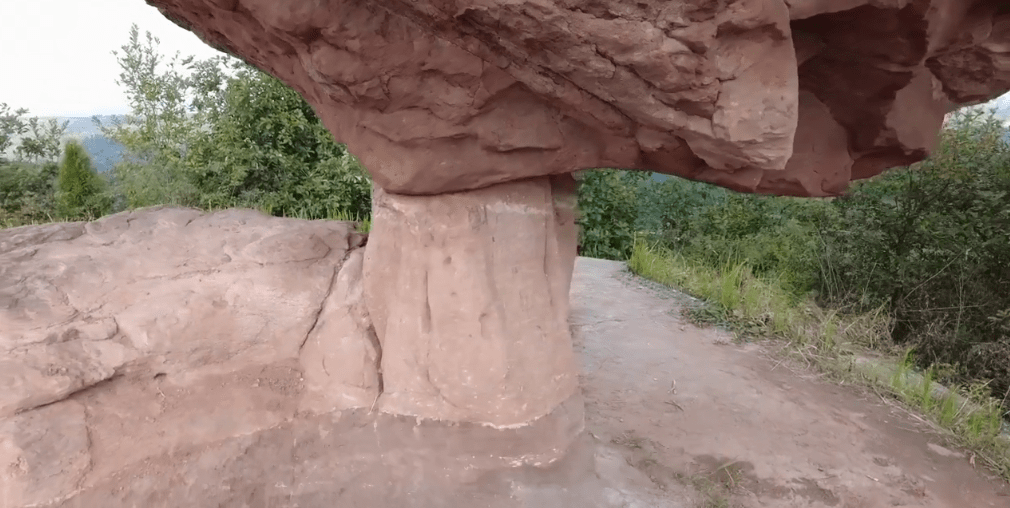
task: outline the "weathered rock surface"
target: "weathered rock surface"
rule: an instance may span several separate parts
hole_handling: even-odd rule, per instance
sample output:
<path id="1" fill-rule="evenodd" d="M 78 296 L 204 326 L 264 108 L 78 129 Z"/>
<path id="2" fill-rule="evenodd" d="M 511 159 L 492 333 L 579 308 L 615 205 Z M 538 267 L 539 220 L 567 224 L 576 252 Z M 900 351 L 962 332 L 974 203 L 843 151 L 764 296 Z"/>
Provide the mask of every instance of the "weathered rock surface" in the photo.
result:
<path id="1" fill-rule="evenodd" d="M 0 463 L 17 465 L 12 479 L 5 478 L 5 506 L 51 502 L 127 465 L 186 446 L 198 446 L 274 427 L 291 418 L 297 410 L 319 413 L 370 405 L 378 394 L 377 350 L 369 328 L 361 325 L 360 277 L 363 239 L 348 223 L 295 221 L 269 218 L 253 211 L 235 210 L 208 215 L 189 209 L 153 209 L 115 215 L 93 223 L 65 223 L 0 231 L 0 422 Z"/>
<path id="2" fill-rule="evenodd" d="M 247 210 L 234 210 L 207 215 L 189 209 L 153 209 L 114 215 L 92 223 L 67 223 L 0 231 L 0 373 L 0 418 L 63 399 L 116 376 L 150 375 L 182 387 L 202 383 L 205 377 L 233 373 L 246 368 L 288 362 L 305 371 L 305 390 L 318 396 L 305 401 L 305 409 L 326 411 L 370 405 L 378 393 L 377 346 L 360 314 L 365 311 L 360 297 L 361 237 L 349 223 L 280 220 Z"/>
<path id="3" fill-rule="evenodd" d="M 432 194 L 478 188 L 501 182 L 603 166 L 653 170 L 717 183 L 737 190 L 820 196 L 840 193 L 850 181 L 923 158 L 933 146 L 944 115 L 959 105 L 982 101 L 1010 89 L 1010 3 L 979 0 L 692 0 L 679 2 L 535 0 L 502 1 L 310 0 L 147 0 L 177 22 L 282 79 L 304 95 L 339 141 L 346 142 L 386 191 L 404 194 Z"/>
<path id="4" fill-rule="evenodd" d="M 578 235 L 574 221 L 575 182 L 569 174 L 498 185 L 484 189 L 432 197 L 395 195 L 376 190 L 373 205 L 373 224 L 365 259 L 365 292 L 367 305 L 383 350 L 382 363 L 384 390 L 378 404 L 383 411 L 444 420 L 478 422 L 500 427 L 522 425 L 547 414 L 578 390 L 578 374 L 568 324 L 568 297 Z"/>
<path id="5" fill-rule="evenodd" d="M 543 179 L 439 199 L 380 196 L 375 239 L 381 245 L 365 259 L 364 239 L 349 223 L 271 218 L 254 211 L 232 210 L 208 214 L 188 209 L 158 208 L 114 215 L 92 223 L 65 223 L 0 230 L 0 508 L 32 506 L 342 506 L 445 506 L 446 502 L 516 507 L 513 485 L 524 466 L 541 467 L 566 455 L 585 424 L 567 325 L 567 295 L 572 266 L 571 182 Z M 434 301 L 427 332 L 417 327 L 419 297 Z M 418 236 L 416 227 L 437 216 L 446 226 Z M 419 295 L 416 276 L 446 281 Z M 513 251 L 499 259 L 499 250 L 489 248 L 496 241 L 510 242 Z M 391 396 L 376 402 L 383 387 L 380 360 Z M 370 314 L 381 316 L 379 334 L 373 331 Z M 362 270 L 389 274 L 372 276 L 366 288 Z M 528 313 L 524 320 L 507 319 L 503 313 Z M 430 385 L 416 381 L 421 366 Z M 478 329 L 484 315 L 489 329 Z"/>

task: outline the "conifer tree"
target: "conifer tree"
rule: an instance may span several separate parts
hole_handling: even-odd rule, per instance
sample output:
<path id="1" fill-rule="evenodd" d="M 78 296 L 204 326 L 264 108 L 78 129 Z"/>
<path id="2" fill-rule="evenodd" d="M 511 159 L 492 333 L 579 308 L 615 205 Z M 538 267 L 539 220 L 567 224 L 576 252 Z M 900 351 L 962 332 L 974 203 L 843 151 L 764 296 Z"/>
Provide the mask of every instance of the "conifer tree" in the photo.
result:
<path id="1" fill-rule="evenodd" d="M 66 144 L 63 160 L 59 170 L 57 204 L 59 213 L 62 217 L 70 219 L 79 218 L 93 218 L 101 215 L 101 181 L 99 176 L 93 171 L 90 158 L 83 147 L 77 141 L 72 141 Z"/>

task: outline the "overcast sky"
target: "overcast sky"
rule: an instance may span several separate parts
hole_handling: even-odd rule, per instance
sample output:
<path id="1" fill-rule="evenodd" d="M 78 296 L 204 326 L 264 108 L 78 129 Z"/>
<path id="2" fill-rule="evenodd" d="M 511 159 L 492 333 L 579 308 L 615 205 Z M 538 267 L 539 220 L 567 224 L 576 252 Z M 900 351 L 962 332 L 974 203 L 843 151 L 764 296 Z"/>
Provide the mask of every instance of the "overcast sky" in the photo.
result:
<path id="1" fill-rule="evenodd" d="M 175 25 L 143 0 L 0 0 L 0 103 L 7 103 L 12 109 L 29 108 L 29 116 L 90 116 L 96 114 L 123 114 L 129 111 L 123 89 L 114 82 L 121 71 L 112 52 L 127 43 L 131 24 L 137 22 L 142 37 L 147 30 L 160 39 L 159 52 L 163 55 L 173 55 L 176 51 L 202 59 L 221 54 L 205 44 L 190 32 Z"/>

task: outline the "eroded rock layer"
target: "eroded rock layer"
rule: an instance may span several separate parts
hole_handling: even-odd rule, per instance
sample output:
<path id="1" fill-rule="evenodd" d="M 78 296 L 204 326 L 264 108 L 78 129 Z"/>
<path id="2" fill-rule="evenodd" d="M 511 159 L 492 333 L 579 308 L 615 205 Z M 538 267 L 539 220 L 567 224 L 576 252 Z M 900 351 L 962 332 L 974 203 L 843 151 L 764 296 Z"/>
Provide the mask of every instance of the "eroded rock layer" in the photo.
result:
<path id="1" fill-rule="evenodd" d="M 0 418 L 58 401 L 110 379 L 138 372 L 180 386 L 200 384 L 202 377 L 282 364 L 296 367 L 298 385 L 306 390 L 302 409 L 324 411 L 369 406 L 378 394 L 378 345 L 366 321 L 360 285 L 363 236 L 354 232 L 351 223 L 278 219 L 248 210 L 234 210 L 205 215 L 197 210 L 168 208 L 117 214 L 92 223 L 65 223 L 0 231 L 0 370 L 5 389 L 0 390 Z"/>
<path id="2" fill-rule="evenodd" d="M 29 226 L 0 232 L 0 506 L 304 506 L 443 506 L 447 505 L 516 506 L 513 490 L 522 483 L 520 466 L 542 467 L 563 457 L 583 430 L 583 407 L 566 319 L 573 250 L 570 180 L 552 184 L 545 179 L 431 199 L 379 195 L 375 240 L 379 248 L 365 256 L 365 238 L 348 223 L 274 218 L 246 209 L 206 214 L 190 209 L 158 208 L 122 213 L 93 222 Z M 444 219 L 445 226 L 416 230 L 432 217 Z M 418 292 L 423 278 L 447 282 Z M 490 475 L 494 484 L 471 490 L 473 482 Z M 495 242 L 508 243 L 510 255 L 489 247 Z M 418 306 L 433 308 L 426 318 Z"/>
<path id="3" fill-rule="evenodd" d="M 569 291 L 578 234 L 574 222 L 575 180 L 568 174 L 492 186 L 488 188 L 436 196 L 402 196 L 376 190 L 373 206 L 373 224 L 365 256 L 365 299 L 382 351 L 383 392 L 378 405 L 383 411 L 443 420 L 478 422 L 500 427 L 520 426 L 551 412 L 555 406 L 578 390 L 578 370 L 568 324 Z"/>
<path id="4" fill-rule="evenodd" d="M 404 194 L 432 194 L 478 188 L 501 182 L 603 166 L 651 170 L 719 183 L 737 190 L 819 196 L 840 193 L 850 181 L 923 158 L 933 146 L 944 115 L 956 106 L 985 100 L 1010 89 L 1010 1 L 952 0 L 688 0 L 684 1 L 452 0 L 438 2 L 410 0 L 147 0 L 183 26 L 285 81 L 304 95 L 339 141 L 346 142 L 386 191 Z"/>

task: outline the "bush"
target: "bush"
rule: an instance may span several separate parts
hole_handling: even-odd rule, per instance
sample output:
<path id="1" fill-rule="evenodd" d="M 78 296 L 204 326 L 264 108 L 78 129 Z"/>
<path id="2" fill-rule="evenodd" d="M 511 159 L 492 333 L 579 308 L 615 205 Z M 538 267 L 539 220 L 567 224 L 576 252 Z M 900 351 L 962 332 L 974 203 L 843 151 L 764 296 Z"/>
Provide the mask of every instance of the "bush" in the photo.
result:
<path id="1" fill-rule="evenodd" d="M 634 245 L 638 204 L 639 184 L 648 177 L 646 173 L 606 169 L 584 171 L 579 177 L 578 199 L 580 232 L 579 236 L 580 254 L 589 257 L 619 260 L 625 260 L 630 257 Z"/>
<path id="2" fill-rule="evenodd" d="M 55 212 L 55 189 L 59 166 L 54 163 L 35 164 L 23 163 L 0 164 L 0 227 L 14 227 L 29 224 L 53 221 Z"/>
<path id="3" fill-rule="evenodd" d="M 116 164 L 111 171 L 112 186 L 115 193 L 114 209 L 118 211 L 158 205 L 169 205 L 191 207 L 199 207 L 201 203 L 199 191 L 190 181 L 186 168 L 179 163 L 167 161 L 142 161 L 131 159 Z"/>
<path id="4" fill-rule="evenodd" d="M 232 58 L 214 58 L 198 62 L 190 58 L 164 60 L 158 52 L 158 40 L 148 34 L 145 42 L 136 26 L 131 27 L 129 43 L 116 53 L 123 72 L 118 83 L 124 86 L 134 112 L 124 122 L 102 129 L 106 137 L 124 145 L 126 160 L 113 168 L 113 180 L 117 195 L 117 209 L 167 204 L 213 209 L 232 207 L 253 207 L 274 215 L 306 218 L 367 217 L 370 213 L 371 181 L 359 162 L 333 137 L 300 94 L 272 76 Z"/>
<path id="5" fill-rule="evenodd" d="M 798 299 L 815 286 L 818 263 L 819 243 L 815 234 L 815 223 L 828 215 L 829 204 L 821 200 L 763 196 L 736 193 L 713 185 L 672 178 L 663 182 L 646 184 L 640 193 L 639 216 L 639 229 L 648 232 L 653 240 L 658 240 L 666 247 L 693 261 L 713 268 L 744 263 L 757 276 L 780 279 L 783 286 Z"/>
<path id="6" fill-rule="evenodd" d="M 914 346 L 916 361 L 922 366 L 939 365 L 957 383 L 986 382 L 999 398 L 1010 392 L 1010 148 L 1007 129 L 994 117 L 972 112 L 956 115 L 941 134 L 939 147 L 929 159 L 909 168 L 899 168 L 854 185 L 847 195 L 831 200 L 763 196 L 737 193 L 711 185 L 674 178 L 658 182 L 608 169 L 587 174 L 579 191 L 583 219 L 582 246 L 586 255 L 626 260 L 635 230 L 645 233 L 650 245 L 669 251 L 684 264 L 728 278 L 728 266 L 768 281 L 790 294 L 795 304 L 812 293 L 823 306 L 856 313 L 886 309 L 891 317 L 891 337 L 896 343 Z"/>
<path id="7" fill-rule="evenodd" d="M 967 113 L 955 117 L 951 126 L 942 132 L 939 148 L 933 156 L 914 167 L 896 170 L 856 186 L 848 197 L 836 200 L 837 219 L 821 228 L 827 246 L 821 284 L 833 304 L 852 304 L 862 308 L 888 303 L 893 317 L 893 338 L 899 342 L 917 345 L 917 361 L 924 366 L 935 363 L 956 365 L 964 378 L 983 378 L 996 380 L 991 387 L 1001 395 L 1010 387 L 1010 337 L 1006 319 L 1010 306 L 1010 149 L 1006 141 L 1006 129 L 995 118 Z"/>
<path id="8" fill-rule="evenodd" d="M 58 215 L 62 218 L 73 219 L 84 218 L 91 219 L 102 216 L 109 211 L 110 206 L 103 192 L 103 182 L 91 167 L 90 157 L 79 143 L 73 141 L 66 144 L 64 157 L 59 169 L 56 197 L 56 207 Z"/>

